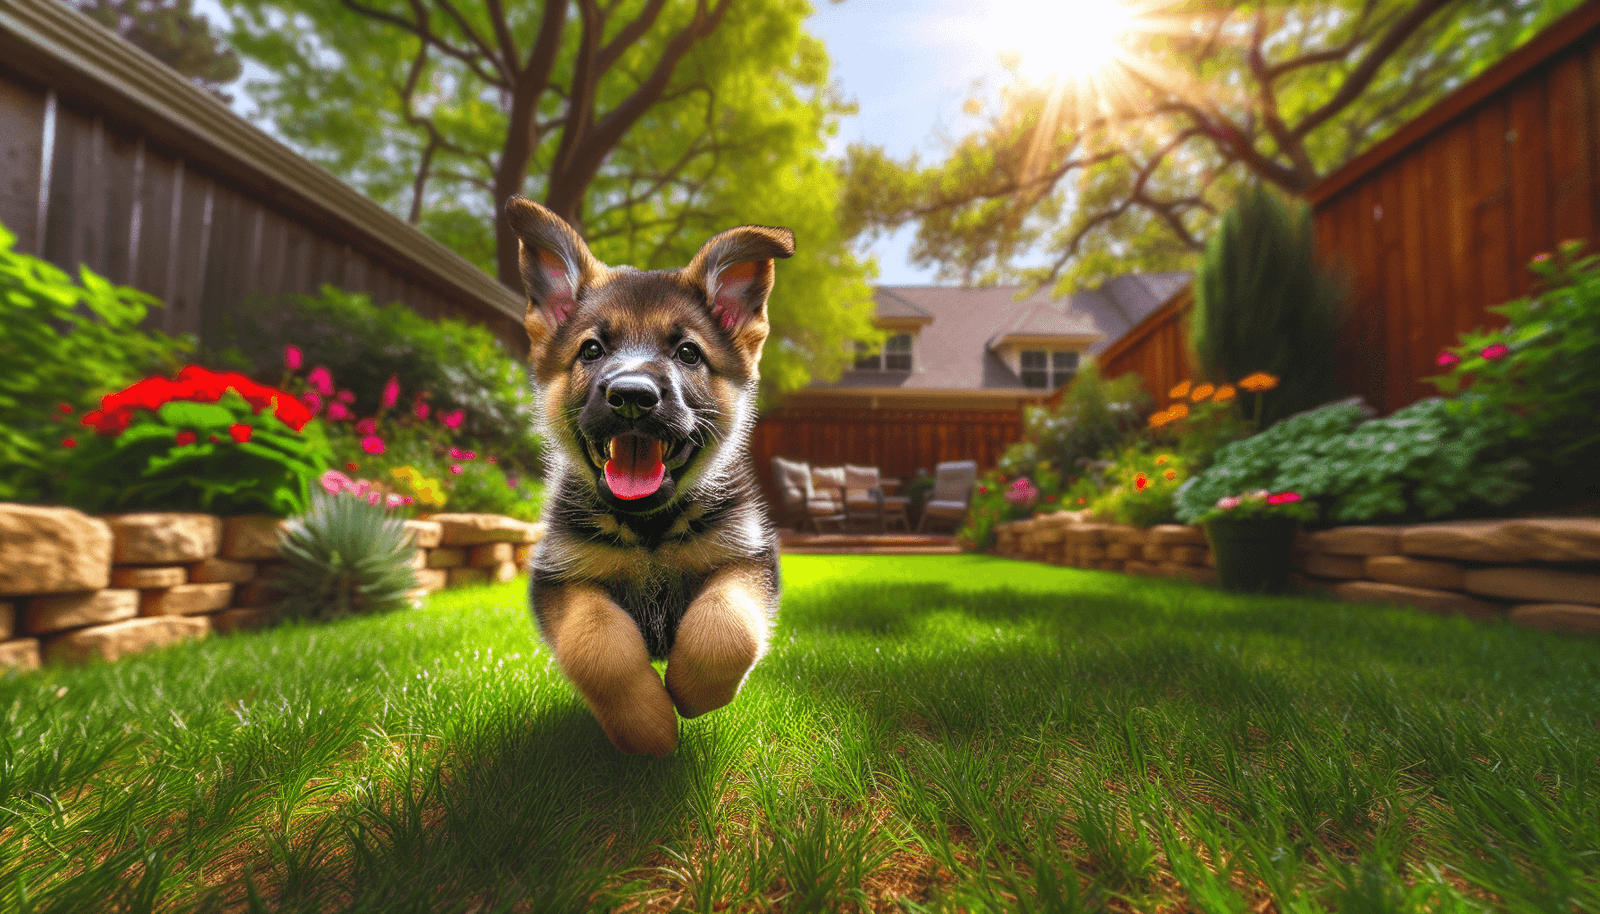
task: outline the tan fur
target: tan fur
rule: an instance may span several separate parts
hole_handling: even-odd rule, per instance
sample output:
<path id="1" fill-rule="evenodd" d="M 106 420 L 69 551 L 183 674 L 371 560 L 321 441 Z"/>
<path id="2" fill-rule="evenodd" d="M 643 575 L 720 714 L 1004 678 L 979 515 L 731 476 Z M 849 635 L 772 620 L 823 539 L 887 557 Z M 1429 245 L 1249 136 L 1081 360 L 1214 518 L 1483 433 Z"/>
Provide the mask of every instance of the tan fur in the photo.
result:
<path id="1" fill-rule="evenodd" d="M 602 589 L 591 585 L 568 584 L 550 594 L 549 637 L 558 665 L 577 689 L 613 744 L 626 753 L 647 753 L 657 757 L 668 755 L 678 744 L 677 724 L 672 701 L 651 662 L 634 620 L 612 602 Z"/>
<path id="2" fill-rule="evenodd" d="M 766 650 L 769 626 L 765 607 L 771 596 L 759 573 L 749 567 L 731 566 L 713 576 L 689 607 L 679 627 L 666 672 L 666 688 L 681 717 L 692 718 L 724 706 L 734 698 L 751 668 Z"/>

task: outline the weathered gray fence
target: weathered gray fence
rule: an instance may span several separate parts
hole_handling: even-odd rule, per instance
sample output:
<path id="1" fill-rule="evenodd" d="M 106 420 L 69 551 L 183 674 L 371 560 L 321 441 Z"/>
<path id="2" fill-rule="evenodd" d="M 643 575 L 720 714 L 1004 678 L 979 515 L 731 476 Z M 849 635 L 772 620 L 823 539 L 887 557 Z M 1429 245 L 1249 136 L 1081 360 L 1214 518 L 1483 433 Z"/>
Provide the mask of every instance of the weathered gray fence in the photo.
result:
<path id="1" fill-rule="evenodd" d="M 151 327 L 215 339 L 252 294 L 314 293 L 324 282 L 371 295 L 376 302 L 402 301 L 426 317 L 455 317 L 489 326 L 513 353 L 526 353 L 519 295 L 234 114 L 225 104 L 57 0 L 5 0 L 0 5 L 0 220 L 18 239 L 18 249 L 39 255 L 75 274 L 80 263 L 116 282 L 135 286 L 169 303 L 150 317 Z"/>

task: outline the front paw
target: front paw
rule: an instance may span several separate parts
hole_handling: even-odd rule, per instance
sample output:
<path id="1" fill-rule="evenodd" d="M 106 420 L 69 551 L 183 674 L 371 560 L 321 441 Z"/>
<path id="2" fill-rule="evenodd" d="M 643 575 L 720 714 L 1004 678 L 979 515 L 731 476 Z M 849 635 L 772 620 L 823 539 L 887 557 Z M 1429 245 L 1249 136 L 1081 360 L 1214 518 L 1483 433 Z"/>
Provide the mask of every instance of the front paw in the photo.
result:
<path id="1" fill-rule="evenodd" d="M 742 684 L 748 665 L 741 669 L 734 663 L 732 669 L 707 669 L 680 655 L 669 664 L 666 676 L 666 689 L 679 714 L 687 720 L 718 709 L 730 703 L 737 694 Z"/>
<path id="2" fill-rule="evenodd" d="M 614 747 L 623 752 L 634 754 L 648 754 L 659 758 L 670 754 L 678 745 L 678 724 L 672 701 L 658 680 L 654 680 L 652 688 L 636 688 L 625 698 L 604 709 L 591 708 Z"/>

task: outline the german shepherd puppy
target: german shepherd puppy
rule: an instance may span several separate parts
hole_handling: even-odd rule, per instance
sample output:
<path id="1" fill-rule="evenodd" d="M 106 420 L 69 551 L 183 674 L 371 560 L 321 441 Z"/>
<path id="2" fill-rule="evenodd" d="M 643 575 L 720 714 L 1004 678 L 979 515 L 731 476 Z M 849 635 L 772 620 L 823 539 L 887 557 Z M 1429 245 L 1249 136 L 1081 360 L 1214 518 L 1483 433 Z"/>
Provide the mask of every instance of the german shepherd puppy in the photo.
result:
<path id="1" fill-rule="evenodd" d="M 520 267 L 529 302 L 525 317 L 545 434 L 553 455 L 543 516 L 547 530 L 530 563 L 530 602 L 543 637 L 614 745 L 624 752 L 666 755 L 678 745 L 677 715 L 693 718 L 729 703 L 765 649 L 780 594 L 776 539 L 748 465 L 746 449 L 755 414 L 759 356 L 768 333 L 766 303 L 774 279 L 774 260 L 794 254 L 793 232 L 782 228 L 742 226 L 715 235 L 682 270 L 644 272 L 597 262 L 574 229 L 534 201 L 513 197 L 506 215 L 520 242 Z M 652 659 L 667 659 L 665 682 L 651 665 Z"/>

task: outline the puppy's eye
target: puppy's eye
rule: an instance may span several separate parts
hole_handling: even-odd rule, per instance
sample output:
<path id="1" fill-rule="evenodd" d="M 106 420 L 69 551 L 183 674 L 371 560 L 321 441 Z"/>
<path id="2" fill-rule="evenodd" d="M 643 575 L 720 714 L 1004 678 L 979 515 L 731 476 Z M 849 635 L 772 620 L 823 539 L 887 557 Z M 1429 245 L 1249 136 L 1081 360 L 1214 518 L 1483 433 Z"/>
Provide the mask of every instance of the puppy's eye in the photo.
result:
<path id="1" fill-rule="evenodd" d="M 599 342 L 594 340 L 588 340 L 581 347 L 579 353 L 580 359 L 586 362 L 593 362 L 603 357 L 604 353 L 603 348 Z"/>
<path id="2" fill-rule="evenodd" d="M 703 359 L 703 354 L 695 344 L 686 342 L 679 346 L 675 354 L 677 359 L 687 365 L 698 365 Z"/>

